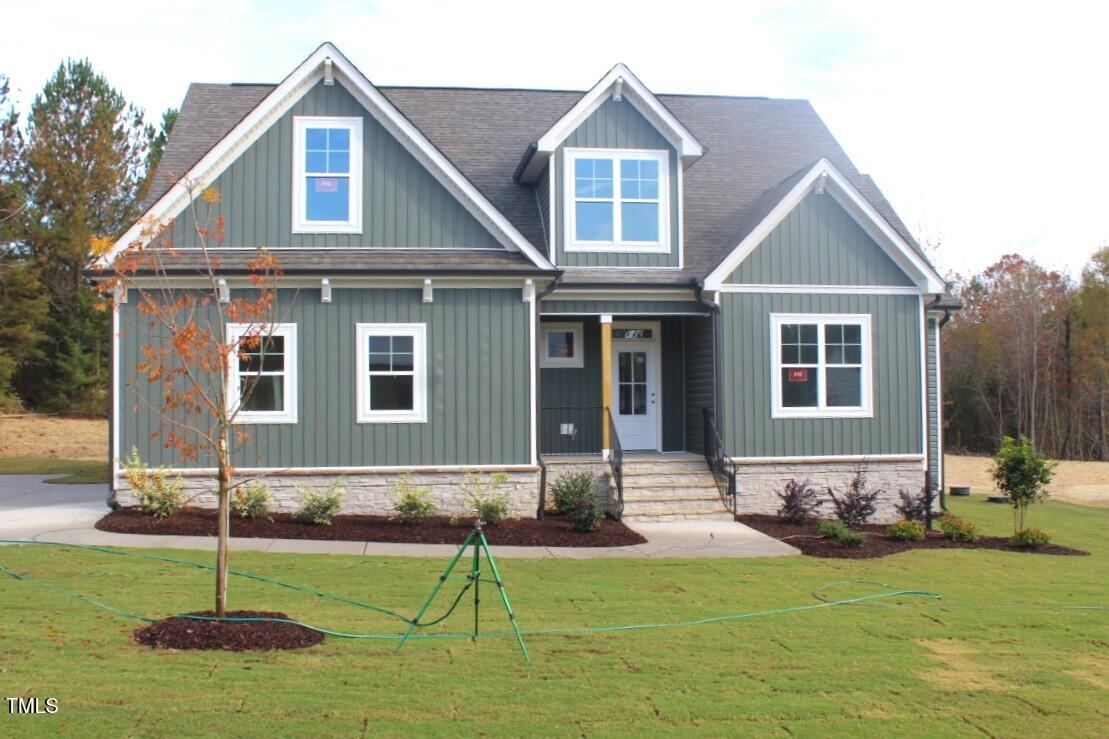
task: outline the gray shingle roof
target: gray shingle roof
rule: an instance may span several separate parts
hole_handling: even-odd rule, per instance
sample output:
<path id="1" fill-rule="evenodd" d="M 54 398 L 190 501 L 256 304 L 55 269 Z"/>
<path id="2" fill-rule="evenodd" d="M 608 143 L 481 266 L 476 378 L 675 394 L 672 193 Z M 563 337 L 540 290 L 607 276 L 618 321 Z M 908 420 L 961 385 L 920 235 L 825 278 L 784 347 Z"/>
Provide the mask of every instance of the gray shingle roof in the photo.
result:
<path id="1" fill-rule="evenodd" d="M 612 282 L 618 279 L 658 283 L 685 282 L 707 275 L 770 210 L 795 178 L 822 158 L 829 159 L 906 241 L 918 249 L 912 236 L 870 177 L 860 174 L 810 104 L 802 100 L 662 94 L 657 97 L 705 145 L 705 154 L 684 171 L 684 225 L 685 267 L 681 270 L 566 270 L 563 283 Z M 580 98 L 581 92 L 447 88 L 381 87 L 382 91 L 532 243 L 542 250 L 544 242 L 539 212 L 532 187 L 515 182 L 513 174 L 526 149 Z M 152 187 L 147 206 L 155 201 L 273 88 L 267 85 L 191 84 Z"/>

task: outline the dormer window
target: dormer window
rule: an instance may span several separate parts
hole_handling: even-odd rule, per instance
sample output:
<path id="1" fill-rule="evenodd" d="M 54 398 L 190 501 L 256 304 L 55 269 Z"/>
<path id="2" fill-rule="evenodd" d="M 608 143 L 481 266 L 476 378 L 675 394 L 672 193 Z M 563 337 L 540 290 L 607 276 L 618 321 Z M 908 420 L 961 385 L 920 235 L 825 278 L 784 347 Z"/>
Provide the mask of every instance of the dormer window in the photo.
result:
<path id="1" fill-rule="evenodd" d="M 629 150 L 567 149 L 565 159 L 567 251 L 585 251 L 654 253 L 669 252 L 668 204 L 669 182 L 669 154 L 665 151 Z"/>
<path id="2" fill-rule="evenodd" d="M 293 160 L 294 164 L 293 199 L 293 233 L 361 233 L 361 192 L 362 118 L 312 117 L 294 117 Z"/>

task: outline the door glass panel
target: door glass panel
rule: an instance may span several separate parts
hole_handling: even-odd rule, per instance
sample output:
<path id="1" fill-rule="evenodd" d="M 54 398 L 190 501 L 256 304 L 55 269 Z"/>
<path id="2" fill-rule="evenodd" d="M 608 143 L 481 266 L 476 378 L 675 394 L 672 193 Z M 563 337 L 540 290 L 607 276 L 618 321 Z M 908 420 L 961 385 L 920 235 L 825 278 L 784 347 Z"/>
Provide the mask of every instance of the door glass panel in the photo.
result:
<path id="1" fill-rule="evenodd" d="M 647 361 L 645 352 L 635 351 L 623 351 L 618 353 L 618 379 L 619 411 L 621 415 L 647 415 Z"/>

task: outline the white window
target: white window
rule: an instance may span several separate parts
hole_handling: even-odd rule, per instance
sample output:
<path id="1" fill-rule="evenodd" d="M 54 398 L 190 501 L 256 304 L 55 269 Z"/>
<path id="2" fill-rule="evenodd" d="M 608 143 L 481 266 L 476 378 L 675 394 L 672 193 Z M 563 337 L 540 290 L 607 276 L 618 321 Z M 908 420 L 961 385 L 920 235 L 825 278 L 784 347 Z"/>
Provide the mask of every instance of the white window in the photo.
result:
<path id="1" fill-rule="evenodd" d="M 357 419 L 359 423 L 418 423 L 427 421 L 426 324 L 408 324 L 358 323 L 356 327 L 357 365 Z"/>
<path id="2" fill-rule="evenodd" d="M 669 153 L 665 151 L 568 149 L 565 156 L 566 251 L 608 251 L 662 253 L 669 252 Z"/>
<path id="3" fill-rule="evenodd" d="M 541 333 L 542 344 L 541 366 L 551 368 L 582 368 L 584 364 L 584 350 L 581 323 L 551 323 L 543 322 Z"/>
<path id="4" fill-rule="evenodd" d="M 871 321 L 868 314 L 839 315 L 833 314 L 771 314 L 771 327 L 772 416 L 776 418 L 801 417 L 872 417 Z"/>
<path id="5" fill-rule="evenodd" d="M 238 347 L 237 357 L 232 357 L 227 395 L 231 413 L 236 411 L 235 424 L 297 423 L 297 326 L 292 323 L 275 324 L 268 327 L 252 324 L 227 324 L 228 342 Z"/>
<path id="6" fill-rule="evenodd" d="M 360 233 L 362 222 L 362 180 L 361 173 L 362 151 L 362 118 L 312 117 L 296 116 L 294 120 L 293 183 L 293 233 Z"/>

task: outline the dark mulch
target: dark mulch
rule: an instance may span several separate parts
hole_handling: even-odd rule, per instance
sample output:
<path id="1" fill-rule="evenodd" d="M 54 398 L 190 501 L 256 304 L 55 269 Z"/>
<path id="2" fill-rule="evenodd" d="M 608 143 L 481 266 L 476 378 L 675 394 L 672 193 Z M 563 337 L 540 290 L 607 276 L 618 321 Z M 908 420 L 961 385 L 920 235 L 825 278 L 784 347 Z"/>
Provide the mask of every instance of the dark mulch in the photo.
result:
<path id="1" fill-rule="evenodd" d="M 434 516 L 414 525 L 400 523 L 383 516 L 359 515 L 338 515 L 328 525 L 318 526 L 295 521 L 290 514 L 274 513 L 267 518 L 243 519 L 231 517 L 231 535 L 235 537 L 301 539 L 412 543 L 461 544 L 472 529 L 473 519 L 463 519 L 453 527 L 446 516 Z M 641 544 L 647 540 L 616 520 L 604 519 L 596 531 L 588 533 L 574 531 L 568 520 L 559 515 L 549 514 L 545 519 L 523 518 L 507 520 L 485 526 L 487 539 L 492 545 L 582 547 L 608 547 Z M 143 513 L 138 508 L 124 508 L 110 513 L 97 521 L 95 528 L 116 533 L 205 536 L 217 536 L 216 511 L 208 509 L 184 509 L 164 519 L 158 519 Z"/>
<path id="2" fill-rule="evenodd" d="M 182 616 L 174 616 L 135 630 L 134 637 L 137 642 L 156 648 L 243 651 L 301 649 L 321 643 L 325 635 L 296 625 L 277 621 L 224 622 L 193 619 Z M 270 618 L 289 619 L 285 614 L 276 612 L 232 611 L 226 615 L 233 618 Z M 188 615 L 213 616 L 214 611 L 204 611 Z"/>
<path id="3" fill-rule="evenodd" d="M 1007 537 L 981 536 L 977 542 L 971 543 L 956 542 L 948 539 L 938 532 L 928 532 L 924 540 L 917 542 L 906 542 L 893 539 L 885 533 L 886 525 L 866 524 L 858 530 L 864 535 L 865 540 L 862 546 L 855 548 L 844 547 L 834 540 L 821 536 L 817 529 L 818 521 L 812 520 L 800 525 L 789 523 L 774 515 L 737 515 L 738 521 L 797 548 L 804 554 L 817 557 L 859 559 L 881 557 L 915 549 L 989 549 L 1016 552 L 1071 556 L 1080 556 L 1090 554 L 1085 551 L 1052 544 L 1035 548 L 1016 547 L 1010 544 Z"/>

